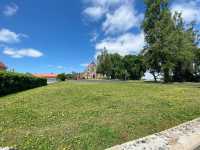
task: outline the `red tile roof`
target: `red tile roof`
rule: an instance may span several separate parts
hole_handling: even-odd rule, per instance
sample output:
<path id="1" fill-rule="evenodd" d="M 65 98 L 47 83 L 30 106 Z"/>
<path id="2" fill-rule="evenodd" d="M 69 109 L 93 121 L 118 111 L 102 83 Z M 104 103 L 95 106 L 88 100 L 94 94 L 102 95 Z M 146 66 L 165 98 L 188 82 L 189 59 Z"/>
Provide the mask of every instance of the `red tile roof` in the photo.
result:
<path id="1" fill-rule="evenodd" d="M 33 76 L 41 78 L 57 78 L 57 74 L 49 73 L 51 74 L 33 74 Z"/>
<path id="2" fill-rule="evenodd" d="M 1 69 L 5 70 L 7 68 L 5 64 L 1 62 L 0 63 L 0 70 L 3 70 Z"/>

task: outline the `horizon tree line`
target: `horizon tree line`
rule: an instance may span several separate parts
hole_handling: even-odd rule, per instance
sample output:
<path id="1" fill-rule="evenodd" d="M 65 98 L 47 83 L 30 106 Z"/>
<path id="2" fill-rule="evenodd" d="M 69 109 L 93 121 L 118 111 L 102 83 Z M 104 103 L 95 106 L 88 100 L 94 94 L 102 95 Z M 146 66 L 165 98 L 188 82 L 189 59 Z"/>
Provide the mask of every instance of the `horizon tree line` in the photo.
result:
<path id="1" fill-rule="evenodd" d="M 155 81 L 157 81 L 158 77 L 162 76 L 164 82 L 187 82 L 200 81 L 200 49 L 198 46 L 200 40 L 199 31 L 195 27 L 195 22 L 191 22 L 190 24 L 186 24 L 182 18 L 181 13 L 175 12 L 175 14 L 172 14 L 169 8 L 169 0 L 145 0 L 146 10 L 144 19 L 141 27 L 144 32 L 146 44 L 143 49 L 139 55 L 128 55 L 123 57 L 118 54 L 109 54 L 105 49 L 97 58 L 97 71 L 113 79 L 130 79 L 137 80 L 141 79 L 145 72 L 148 71 L 153 75 Z"/>

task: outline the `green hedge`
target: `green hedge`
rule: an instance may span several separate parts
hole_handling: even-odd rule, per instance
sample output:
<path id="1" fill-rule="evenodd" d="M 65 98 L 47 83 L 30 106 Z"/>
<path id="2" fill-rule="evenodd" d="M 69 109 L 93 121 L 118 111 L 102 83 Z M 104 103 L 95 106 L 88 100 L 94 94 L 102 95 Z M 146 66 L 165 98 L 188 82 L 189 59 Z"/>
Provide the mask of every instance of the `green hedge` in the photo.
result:
<path id="1" fill-rule="evenodd" d="M 47 85 L 47 79 L 39 78 L 34 77 L 30 75 L 20 74 L 21 73 L 5 72 L 3 71 L 2 73 L 0 70 L 0 96 L 17 92 L 25 90 L 30 89 Z"/>

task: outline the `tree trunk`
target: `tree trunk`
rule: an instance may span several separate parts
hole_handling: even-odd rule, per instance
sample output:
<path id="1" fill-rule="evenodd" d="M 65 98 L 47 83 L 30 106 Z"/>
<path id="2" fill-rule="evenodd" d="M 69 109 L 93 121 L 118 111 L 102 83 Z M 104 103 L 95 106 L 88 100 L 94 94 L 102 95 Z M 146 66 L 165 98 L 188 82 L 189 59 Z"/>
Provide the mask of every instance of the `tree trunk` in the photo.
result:
<path id="1" fill-rule="evenodd" d="M 155 72 L 152 73 L 152 74 L 154 78 L 154 81 L 157 82 L 157 75 L 156 77 Z"/>
<path id="2" fill-rule="evenodd" d="M 164 70 L 164 81 L 165 83 L 169 83 L 171 81 L 170 76 L 169 69 L 167 68 L 165 69 Z"/>

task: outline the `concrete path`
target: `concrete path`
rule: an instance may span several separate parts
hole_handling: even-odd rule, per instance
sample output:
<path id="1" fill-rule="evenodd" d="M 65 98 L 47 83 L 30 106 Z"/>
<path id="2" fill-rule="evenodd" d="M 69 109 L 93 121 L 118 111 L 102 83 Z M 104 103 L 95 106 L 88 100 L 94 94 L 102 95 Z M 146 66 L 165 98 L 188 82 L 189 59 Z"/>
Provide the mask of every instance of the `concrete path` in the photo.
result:
<path id="1" fill-rule="evenodd" d="M 118 145 L 108 149 L 106 150 L 200 150 L 200 118 L 197 119 L 189 122 L 188 122 L 168 130 L 152 135 L 133 141 L 120 145 Z"/>

